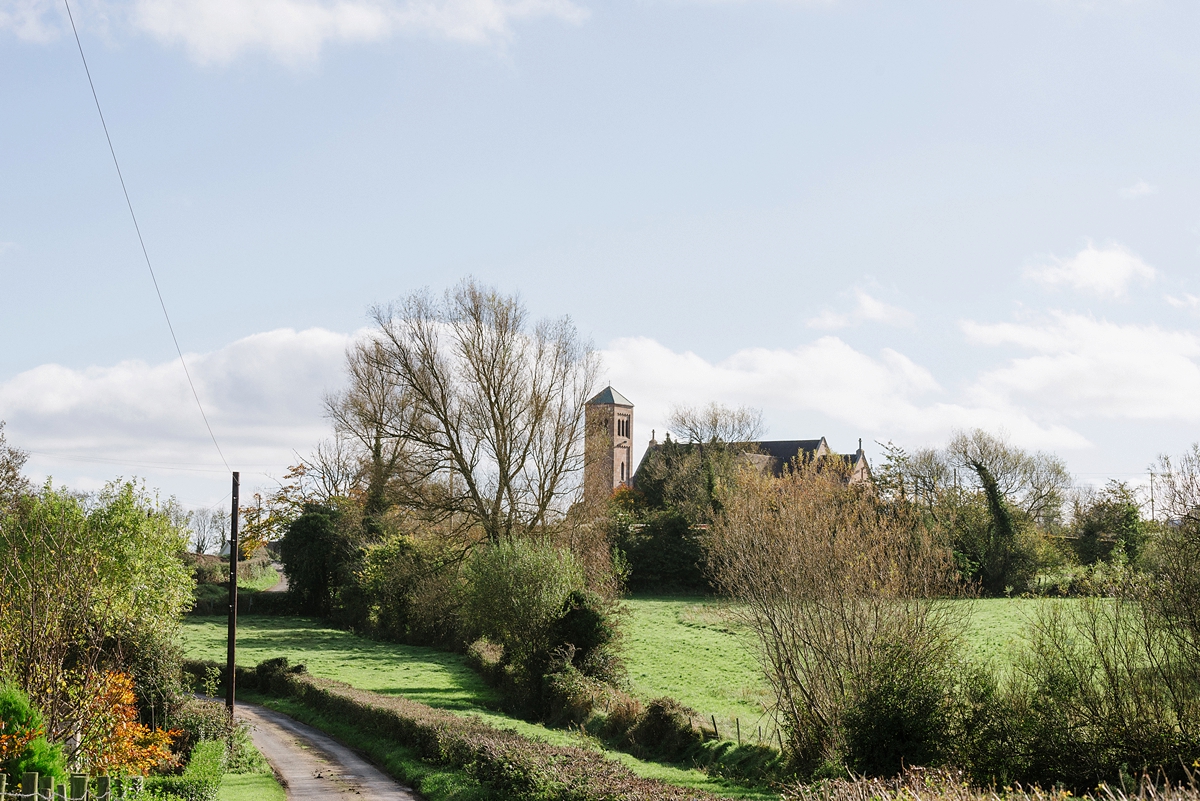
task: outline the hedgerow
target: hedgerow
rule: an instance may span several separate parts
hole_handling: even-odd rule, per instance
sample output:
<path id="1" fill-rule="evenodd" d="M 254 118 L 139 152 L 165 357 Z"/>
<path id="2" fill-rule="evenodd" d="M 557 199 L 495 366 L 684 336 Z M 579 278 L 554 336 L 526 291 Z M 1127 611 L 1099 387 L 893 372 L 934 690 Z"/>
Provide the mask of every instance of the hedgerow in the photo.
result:
<path id="1" fill-rule="evenodd" d="M 544 801 L 674 801 L 716 799 L 709 793 L 638 777 L 624 766 L 595 751 L 536 742 L 511 731 L 498 729 L 478 720 L 443 711 L 397 696 L 386 696 L 354 688 L 341 682 L 317 678 L 288 669 L 284 660 L 272 660 L 251 671 L 238 670 L 238 684 L 271 695 L 292 698 L 321 713 L 350 722 L 378 736 L 412 748 L 427 763 L 463 769 L 499 796 Z M 191 670 L 202 673 L 205 663 L 190 663 Z"/>
<path id="2" fill-rule="evenodd" d="M 173 776 L 159 776 L 149 777 L 146 781 L 146 793 L 151 796 L 168 795 L 189 801 L 215 801 L 226 766 L 226 744 L 221 741 L 208 740 L 197 743 L 193 749 L 189 763 L 181 775 Z"/>

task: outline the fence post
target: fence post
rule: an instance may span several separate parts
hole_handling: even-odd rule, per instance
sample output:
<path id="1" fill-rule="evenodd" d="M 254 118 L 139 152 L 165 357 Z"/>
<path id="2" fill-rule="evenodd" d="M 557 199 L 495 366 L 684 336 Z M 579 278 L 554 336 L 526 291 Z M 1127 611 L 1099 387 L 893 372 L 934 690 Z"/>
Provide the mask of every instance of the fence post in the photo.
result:
<path id="1" fill-rule="evenodd" d="M 68 785 L 64 782 L 56 782 L 55 786 L 54 801 L 68 801 Z"/>
<path id="2" fill-rule="evenodd" d="M 70 780 L 70 797 L 71 801 L 86 801 L 88 794 L 88 776 L 81 774 L 72 774 Z"/>
<path id="3" fill-rule="evenodd" d="M 39 777 L 38 784 L 38 797 L 44 801 L 52 801 L 55 778 L 52 776 L 46 776 L 44 775 Z"/>
<path id="4" fill-rule="evenodd" d="M 735 722 L 737 729 L 737 740 L 739 747 L 742 745 L 742 741 L 740 729 L 740 718 L 735 718 Z"/>
<path id="5" fill-rule="evenodd" d="M 21 798 L 29 801 L 33 801 L 37 798 L 38 776 L 38 772 L 26 772 L 23 776 L 21 787 Z"/>
<path id="6" fill-rule="evenodd" d="M 97 788 L 96 797 L 97 801 L 111 801 L 111 784 L 109 776 L 101 776 L 97 778 Z"/>
<path id="7" fill-rule="evenodd" d="M 4 798 L 7 792 L 7 775 L 0 772 L 0 799 Z"/>

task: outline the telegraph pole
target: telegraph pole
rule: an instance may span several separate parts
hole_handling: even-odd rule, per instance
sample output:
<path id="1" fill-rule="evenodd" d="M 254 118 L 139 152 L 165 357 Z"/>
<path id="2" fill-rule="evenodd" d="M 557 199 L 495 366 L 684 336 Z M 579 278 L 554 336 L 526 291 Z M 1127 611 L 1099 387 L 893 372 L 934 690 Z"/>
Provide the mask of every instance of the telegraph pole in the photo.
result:
<path id="1" fill-rule="evenodd" d="M 230 546 L 229 599 L 228 616 L 226 705 L 229 715 L 233 715 L 235 703 L 235 675 L 237 608 L 237 566 L 239 554 L 238 529 L 239 507 L 239 472 L 232 472 L 232 505 Z"/>

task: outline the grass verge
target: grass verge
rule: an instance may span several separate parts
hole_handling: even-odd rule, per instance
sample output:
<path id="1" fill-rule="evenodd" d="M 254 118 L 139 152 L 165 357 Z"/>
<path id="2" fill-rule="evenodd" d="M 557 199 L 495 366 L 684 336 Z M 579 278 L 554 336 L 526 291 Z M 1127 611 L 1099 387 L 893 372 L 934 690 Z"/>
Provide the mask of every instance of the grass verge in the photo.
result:
<path id="1" fill-rule="evenodd" d="M 285 801 L 286 795 L 284 790 L 272 775 L 259 773 L 243 774 L 228 773 L 223 776 L 217 797 L 218 801 Z"/>

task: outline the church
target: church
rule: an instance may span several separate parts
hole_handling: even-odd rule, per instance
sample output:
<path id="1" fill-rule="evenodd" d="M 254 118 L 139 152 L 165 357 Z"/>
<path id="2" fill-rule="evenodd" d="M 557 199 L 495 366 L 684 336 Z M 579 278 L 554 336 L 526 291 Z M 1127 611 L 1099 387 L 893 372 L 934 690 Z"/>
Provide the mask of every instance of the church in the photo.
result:
<path id="1" fill-rule="evenodd" d="M 635 487 L 638 470 L 633 467 L 633 403 L 609 385 L 588 401 L 585 406 L 585 493 L 591 497 L 606 497 L 620 487 Z M 815 439 L 764 441 L 744 444 L 750 452 L 745 456 L 763 469 L 779 475 L 786 465 L 798 461 L 818 460 L 835 454 L 823 437 Z M 850 483 L 870 480 L 870 470 L 860 439 L 858 450 L 851 454 L 839 454 L 850 468 Z M 652 436 L 642 462 L 661 445 Z"/>

